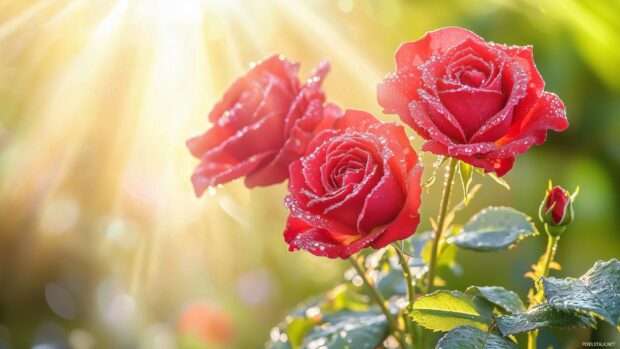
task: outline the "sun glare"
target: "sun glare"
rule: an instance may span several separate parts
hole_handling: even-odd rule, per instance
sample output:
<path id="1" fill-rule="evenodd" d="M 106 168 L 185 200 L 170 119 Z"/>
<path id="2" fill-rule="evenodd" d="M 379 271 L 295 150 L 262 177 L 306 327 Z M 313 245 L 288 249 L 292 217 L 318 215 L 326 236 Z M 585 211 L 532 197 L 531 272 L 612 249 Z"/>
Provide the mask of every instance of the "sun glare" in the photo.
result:
<path id="1" fill-rule="evenodd" d="M 253 62 L 275 51 L 295 59 L 310 57 L 302 66 L 302 76 L 324 57 L 356 83 L 352 86 L 328 83 L 328 87 L 350 92 L 359 101 L 374 98 L 374 83 L 381 77 L 375 66 L 331 24 L 323 18 L 320 10 L 330 2 L 311 4 L 278 0 L 254 1 L 232 0 L 122 0 L 110 1 L 60 0 L 0 4 L 0 168 L 0 218 L 3 223 L 0 238 L 29 248 L 12 249 L 12 264 L 4 267 L 22 272 L 14 276 L 16 288 L 28 286 L 59 249 L 75 255 L 95 255 L 101 274 L 88 276 L 98 293 L 97 299 L 91 299 L 96 317 L 118 334 L 118 324 L 145 325 L 164 309 L 178 309 L 197 283 L 227 282 L 233 285 L 253 284 L 265 271 L 258 266 L 269 246 L 258 231 L 247 236 L 249 230 L 274 224 L 261 221 L 274 212 L 285 214 L 280 201 L 256 207 L 249 213 L 243 207 L 270 197 L 264 192 L 250 194 L 237 183 L 213 189 L 200 200 L 195 198 L 188 178 L 197 161 L 189 156 L 183 142 L 197 131 L 208 128 L 206 114 L 229 83 Z M 60 316 L 75 317 L 75 301 L 60 281 L 47 285 L 50 307 Z M 238 296 L 256 306 L 269 301 L 274 288 L 267 277 L 260 277 L 261 297 L 248 293 L 243 285 Z M 242 240 L 257 254 L 248 257 L 249 266 L 229 257 Z M 351 12 L 353 2 L 341 2 L 342 12 Z M 171 290 L 170 282 L 185 286 Z M 79 332 L 74 337 L 83 339 L 88 333 Z M 337 270 L 325 270 L 326 279 Z M 227 261 L 229 268 L 221 268 L 220 261 Z"/>

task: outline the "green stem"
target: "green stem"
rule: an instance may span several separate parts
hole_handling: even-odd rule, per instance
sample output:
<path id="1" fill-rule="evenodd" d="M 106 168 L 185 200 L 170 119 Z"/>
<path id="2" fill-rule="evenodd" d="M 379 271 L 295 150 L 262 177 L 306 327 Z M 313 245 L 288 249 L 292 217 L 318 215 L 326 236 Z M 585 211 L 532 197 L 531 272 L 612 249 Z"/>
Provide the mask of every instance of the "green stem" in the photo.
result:
<path id="1" fill-rule="evenodd" d="M 549 277 L 550 266 L 554 259 L 557 248 L 559 237 L 551 235 L 547 233 L 548 238 L 546 251 L 544 257 L 545 262 L 542 273 L 542 277 Z M 533 330 L 535 331 L 528 332 L 528 349 L 537 349 L 537 340 L 538 330 Z"/>
<path id="2" fill-rule="evenodd" d="M 413 305 L 415 301 L 415 287 L 413 281 L 412 274 L 405 256 L 400 248 L 395 244 L 392 245 L 398 256 L 400 266 L 401 266 L 406 281 L 409 306 Z M 411 336 L 411 343 L 413 343 L 413 339 L 417 338 L 414 334 L 414 328 L 411 319 L 408 315 L 403 312 L 402 316 L 405 323 L 407 333 Z"/>
<path id="3" fill-rule="evenodd" d="M 494 320 L 492 324 L 488 329 L 486 335 L 482 343 L 481 348 L 482 349 L 486 348 L 485 347 L 485 345 L 492 331 L 495 327 L 496 326 L 496 322 Z"/>
<path id="4" fill-rule="evenodd" d="M 434 237 L 431 253 L 431 259 L 430 259 L 428 275 L 426 291 L 427 294 L 433 291 L 433 284 L 435 276 L 436 266 L 436 259 L 437 259 L 439 243 L 442 235 L 446 227 L 444 226 L 454 179 L 456 167 L 458 160 L 454 158 L 451 158 L 448 170 L 448 174 L 444 186 L 437 222 L 437 228 Z"/>
<path id="5" fill-rule="evenodd" d="M 545 263 L 543 271 L 543 276 L 548 278 L 550 266 L 553 261 L 557 249 L 557 245 L 559 238 L 560 237 L 552 236 L 548 234 L 548 239 L 547 248 L 545 254 Z"/>
<path id="6" fill-rule="evenodd" d="M 400 334 L 400 331 L 394 318 L 387 306 L 384 298 L 374 284 L 371 279 L 369 279 L 365 271 L 355 258 L 356 257 L 351 256 L 349 260 L 351 264 L 363 281 L 369 291 L 371 296 L 375 302 L 379 306 L 386 317 L 390 331 L 403 349 L 407 349 L 404 341 Z"/>
<path id="7" fill-rule="evenodd" d="M 537 336 L 538 332 L 537 330 L 533 330 L 535 331 L 528 332 L 528 338 L 527 349 L 536 349 Z"/>
<path id="8" fill-rule="evenodd" d="M 403 271 L 404 276 L 406 280 L 407 286 L 407 292 L 409 303 L 413 303 L 415 300 L 415 287 L 414 287 L 412 274 L 404 254 L 400 249 L 400 248 L 393 244 L 394 249 L 397 254 L 399 259 L 399 263 Z"/>

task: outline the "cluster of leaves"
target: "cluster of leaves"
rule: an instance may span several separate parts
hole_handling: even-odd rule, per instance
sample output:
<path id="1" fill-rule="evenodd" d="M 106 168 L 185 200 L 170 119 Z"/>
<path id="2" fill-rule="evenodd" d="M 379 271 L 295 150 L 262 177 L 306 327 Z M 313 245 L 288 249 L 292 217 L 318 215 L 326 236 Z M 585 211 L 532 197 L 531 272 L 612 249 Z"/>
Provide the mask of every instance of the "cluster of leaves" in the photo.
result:
<path id="1" fill-rule="evenodd" d="M 343 349 L 350 348 L 373 349 L 380 345 L 388 335 L 388 325 L 384 314 L 375 306 L 369 306 L 368 297 L 360 292 L 359 288 L 347 283 L 338 286 L 328 292 L 323 296 L 309 300 L 297 306 L 295 310 L 280 324 L 271 331 L 270 340 L 265 347 L 273 349 L 323 348 Z"/>
<path id="2" fill-rule="evenodd" d="M 533 331 L 545 327 L 565 329 L 591 327 L 595 327 L 597 319 L 605 321 L 616 327 L 620 326 L 620 262 L 615 259 L 607 261 L 599 261 L 586 273 L 578 279 L 540 278 L 537 284 L 544 294 L 544 302 L 536 305 L 527 310 L 516 293 L 497 286 L 487 287 L 469 287 L 465 292 L 453 291 L 438 291 L 421 298 L 412 305 L 410 313 L 415 321 L 422 326 L 433 331 L 449 332 L 437 343 L 437 348 L 483 348 L 482 343 L 486 343 L 486 348 L 518 348 L 510 337 L 516 334 Z"/>
<path id="3" fill-rule="evenodd" d="M 548 327 L 565 329 L 595 327 L 598 320 L 606 321 L 620 330 L 620 262 L 615 259 L 597 262 L 589 271 L 578 279 L 567 278 L 562 279 L 545 276 L 546 258 L 542 257 L 526 275 L 535 282 L 535 290 L 530 290 L 528 308 L 516 293 L 499 286 L 470 286 L 465 291 L 441 290 L 426 294 L 424 280 L 429 268 L 433 242 L 433 231 L 413 234 L 410 238 L 394 244 L 392 248 L 363 253 L 366 273 L 372 285 L 386 298 L 389 311 L 398 319 L 399 326 L 404 327 L 411 321 L 421 327 L 434 332 L 444 332 L 435 347 L 444 349 L 517 348 L 515 335 Z M 396 347 L 386 316 L 370 300 L 370 294 L 354 268 L 345 273 L 346 282 L 322 296 L 300 305 L 279 325 L 273 329 L 266 347 L 273 349 L 346 349 Z M 442 278 L 449 275 L 460 276 L 463 272 L 457 261 L 458 249 L 482 252 L 507 250 L 515 247 L 524 239 L 538 235 L 538 230 L 527 215 L 509 207 L 488 207 L 476 214 L 464 225 L 453 224 L 456 213 L 465 207 L 481 186 L 471 186 L 471 178 L 476 169 L 460 162 L 458 168 L 465 198 L 448 212 L 445 219 L 446 232 L 439 242 L 434 285 L 441 287 L 446 284 Z M 410 268 L 415 293 L 424 295 L 409 304 L 407 300 L 407 285 L 401 263 L 405 263 Z M 552 261 L 547 268 L 559 270 L 560 264 Z M 496 177 L 491 178 L 507 188 L 507 183 Z M 425 185 L 433 185 L 434 172 Z M 437 230 L 437 223 L 431 219 L 432 229 Z M 405 261 L 399 260 L 399 254 L 405 257 Z M 441 158 L 434 166 L 441 166 Z M 420 348 L 426 343 L 416 342 Z"/>

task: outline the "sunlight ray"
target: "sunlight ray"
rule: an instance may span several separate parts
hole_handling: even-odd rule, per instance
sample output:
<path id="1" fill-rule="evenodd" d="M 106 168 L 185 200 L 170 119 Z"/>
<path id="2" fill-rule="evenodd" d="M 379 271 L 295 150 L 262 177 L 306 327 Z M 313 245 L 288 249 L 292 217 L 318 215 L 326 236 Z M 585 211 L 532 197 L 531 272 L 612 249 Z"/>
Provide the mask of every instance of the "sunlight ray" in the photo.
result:
<path id="1" fill-rule="evenodd" d="M 365 90 L 368 94 L 369 98 L 375 99 L 375 84 L 384 76 L 380 72 L 366 57 L 362 52 L 343 37 L 338 29 L 333 27 L 307 5 L 300 3 L 293 4 L 285 0 L 274 0 L 274 2 L 286 12 L 291 14 L 282 17 L 290 20 L 294 20 L 296 24 L 290 26 L 311 42 L 314 47 L 325 47 L 331 54 L 335 55 L 334 61 L 341 62 L 344 69 L 348 70 L 352 77 L 358 80 L 360 84 L 367 87 Z"/>

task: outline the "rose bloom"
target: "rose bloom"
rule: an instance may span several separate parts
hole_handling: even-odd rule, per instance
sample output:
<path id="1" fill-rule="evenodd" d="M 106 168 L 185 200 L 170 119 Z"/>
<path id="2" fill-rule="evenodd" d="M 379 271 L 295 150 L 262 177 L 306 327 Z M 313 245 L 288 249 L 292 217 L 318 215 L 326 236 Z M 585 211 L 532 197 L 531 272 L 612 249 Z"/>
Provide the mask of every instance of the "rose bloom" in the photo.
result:
<path id="1" fill-rule="evenodd" d="M 290 212 L 284 235 L 290 251 L 303 249 L 319 256 L 346 258 L 366 247 L 381 248 L 392 242 L 406 238 L 414 233 L 419 222 L 420 188 L 421 167 L 402 126 L 392 123 L 382 123 L 366 112 L 347 110 L 342 118 L 335 121 L 333 129 L 322 131 L 309 145 L 305 156 L 290 165 L 289 194 L 284 201 Z"/>
<path id="2" fill-rule="evenodd" d="M 377 89 L 378 101 L 386 113 L 395 113 L 426 140 L 423 150 L 456 158 L 501 176 L 512 168 L 516 155 L 525 152 L 534 144 L 540 145 L 545 142 L 547 130 L 563 131 L 568 127 L 563 103 L 555 94 L 544 91 L 544 81 L 535 67 L 531 46 L 508 46 L 487 42 L 475 34 L 465 29 L 452 27 L 430 32 L 418 41 L 404 43 L 395 54 L 397 71 L 380 82 Z"/>
<path id="3" fill-rule="evenodd" d="M 300 157 L 326 114 L 328 120 L 341 114 L 338 108 L 332 105 L 324 106 L 325 99 L 321 84 L 330 67 L 326 61 L 321 62 L 307 82 L 302 85 L 297 78 L 299 64 L 290 61 L 281 56 L 273 55 L 255 65 L 247 74 L 234 82 L 209 114 L 209 120 L 214 126 L 203 134 L 188 140 L 187 145 L 191 153 L 202 161 L 193 173 L 192 180 L 196 194 L 200 196 L 208 187 L 227 182 L 243 176 L 247 187 L 264 186 L 280 182 L 288 178 L 288 165 Z"/>

